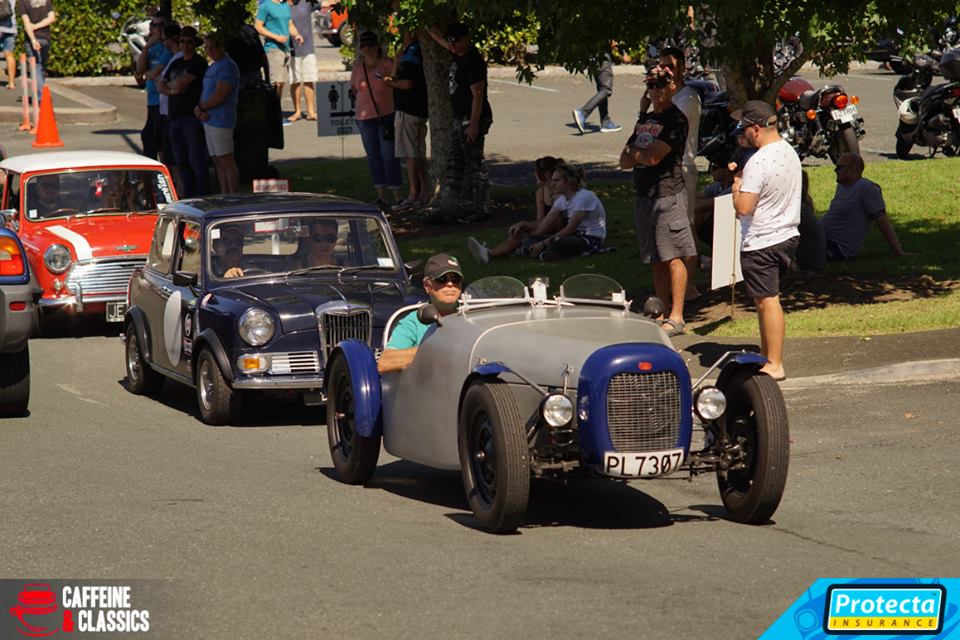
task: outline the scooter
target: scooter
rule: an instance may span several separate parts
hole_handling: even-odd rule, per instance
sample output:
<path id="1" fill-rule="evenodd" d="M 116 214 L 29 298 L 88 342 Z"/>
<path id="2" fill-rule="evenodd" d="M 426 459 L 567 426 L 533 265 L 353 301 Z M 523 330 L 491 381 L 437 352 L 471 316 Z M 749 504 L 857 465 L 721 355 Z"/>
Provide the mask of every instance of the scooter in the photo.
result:
<path id="1" fill-rule="evenodd" d="M 924 60 L 925 56 L 916 56 L 914 72 L 898 81 L 894 89 L 894 102 L 898 106 L 899 122 L 896 134 L 896 153 L 898 158 L 906 159 L 914 145 L 929 147 L 931 158 L 940 148 L 946 156 L 954 156 L 960 153 L 960 48 L 955 48 L 944 53 L 939 62 L 939 69 L 946 82 L 931 86 L 932 78 L 931 61 Z"/>
<path id="2" fill-rule="evenodd" d="M 131 16 L 124 23 L 121 29 L 120 40 L 126 42 L 132 61 L 134 76 L 139 87 L 143 88 L 146 81 L 142 74 L 136 73 L 136 64 L 149 36 L 150 24 L 151 21 L 149 17 Z M 120 14 L 114 14 L 114 19 L 119 19 Z"/>
<path id="3" fill-rule="evenodd" d="M 827 85 L 818 89 L 801 77 L 795 75 L 781 88 L 776 104 L 779 131 L 782 137 L 792 145 L 801 159 L 808 156 L 823 158 L 828 156 L 835 165 L 842 153 L 851 152 L 859 154 L 859 141 L 865 134 L 863 120 L 858 111 L 859 98 L 846 92 L 841 85 Z"/>

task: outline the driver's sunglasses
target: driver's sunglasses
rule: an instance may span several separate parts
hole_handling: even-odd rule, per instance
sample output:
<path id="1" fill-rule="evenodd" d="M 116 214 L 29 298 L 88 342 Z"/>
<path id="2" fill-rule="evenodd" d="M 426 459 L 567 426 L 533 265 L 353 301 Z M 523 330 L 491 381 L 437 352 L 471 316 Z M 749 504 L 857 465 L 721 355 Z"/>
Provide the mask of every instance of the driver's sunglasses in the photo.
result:
<path id="1" fill-rule="evenodd" d="M 189 44 L 195 46 L 196 46 L 197 43 L 195 39 L 191 38 L 180 38 L 179 41 L 180 44 Z"/>
<path id="2" fill-rule="evenodd" d="M 446 286 L 448 283 L 458 287 L 462 286 L 463 279 L 461 275 L 454 273 L 447 273 L 440 276 L 432 278 L 430 279 L 436 284 L 442 286 Z"/>
<path id="3" fill-rule="evenodd" d="M 244 239 L 241 237 L 221 237 L 215 241 L 216 247 L 231 248 L 242 248 L 244 245 Z"/>
<path id="4" fill-rule="evenodd" d="M 328 233 L 326 234 L 318 233 L 315 234 L 311 234 L 311 239 L 315 242 L 336 242 L 338 238 L 338 233 Z"/>

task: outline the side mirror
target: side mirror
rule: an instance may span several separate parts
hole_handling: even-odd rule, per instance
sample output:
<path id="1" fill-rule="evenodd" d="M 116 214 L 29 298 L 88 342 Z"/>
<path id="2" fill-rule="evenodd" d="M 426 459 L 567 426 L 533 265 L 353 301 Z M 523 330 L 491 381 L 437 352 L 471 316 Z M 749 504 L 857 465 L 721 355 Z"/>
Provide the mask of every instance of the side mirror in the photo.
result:
<path id="1" fill-rule="evenodd" d="M 3 210 L 0 210 L 0 225 L 11 227 L 12 230 L 17 231 L 19 226 L 18 221 L 18 211 L 15 209 L 7 209 Z"/>
<path id="2" fill-rule="evenodd" d="M 198 282 L 198 275 L 194 273 L 179 271 L 173 273 L 173 285 L 180 287 L 195 287 Z"/>
<path id="3" fill-rule="evenodd" d="M 439 312 L 432 304 L 427 304 L 417 309 L 417 319 L 424 324 L 437 324 L 438 328 L 442 326 L 441 314 Z"/>
<path id="4" fill-rule="evenodd" d="M 660 299 L 654 296 L 650 296 L 645 302 L 643 307 L 642 314 L 652 319 L 654 319 L 662 315 L 665 310 L 665 305 Z"/>

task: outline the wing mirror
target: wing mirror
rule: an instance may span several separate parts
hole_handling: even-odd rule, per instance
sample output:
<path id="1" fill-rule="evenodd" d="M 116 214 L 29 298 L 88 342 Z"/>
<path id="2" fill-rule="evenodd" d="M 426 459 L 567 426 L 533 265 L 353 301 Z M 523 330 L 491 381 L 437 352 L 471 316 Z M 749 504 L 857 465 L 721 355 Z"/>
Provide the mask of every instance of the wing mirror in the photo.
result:
<path id="1" fill-rule="evenodd" d="M 650 296 L 645 302 L 643 307 L 642 314 L 652 319 L 660 317 L 665 312 L 665 305 L 660 299 L 654 296 Z"/>
<path id="2" fill-rule="evenodd" d="M 194 273 L 179 271 L 173 273 L 173 285 L 180 287 L 188 287 L 192 288 L 196 286 L 198 282 L 198 275 Z"/>
<path id="3" fill-rule="evenodd" d="M 439 327 L 443 325 L 439 311 L 431 304 L 427 304 L 417 309 L 417 319 L 424 324 L 435 324 Z"/>
<path id="4" fill-rule="evenodd" d="M 0 225 L 7 226 L 17 232 L 19 227 L 18 218 L 18 211 L 15 209 L 7 209 L 0 211 Z"/>

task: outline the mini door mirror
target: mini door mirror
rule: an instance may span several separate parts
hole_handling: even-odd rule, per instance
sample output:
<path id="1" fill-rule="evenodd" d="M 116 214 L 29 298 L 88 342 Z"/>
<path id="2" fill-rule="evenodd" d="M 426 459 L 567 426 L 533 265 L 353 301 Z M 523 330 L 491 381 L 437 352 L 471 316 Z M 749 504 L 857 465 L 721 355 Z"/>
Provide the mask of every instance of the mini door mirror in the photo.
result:
<path id="1" fill-rule="evenodd" d="M 198 282 L 198 275 L 194 273 L 178 271 L 173 273 L 173 285 L 180 287 L 195 287 Z"/>
<path id="2" fill-rule="evenodd" d="M 442 326 L 441 315 L 437 309 L 431 304 L 427 304 L 417 309 L 417 319 L 424 324 L 437 324 L 438 327 Z"/>
<path id="3" fill-rule="evenodd" d="M 18 211 L 15 209 L 6 209 L 4 210 L 0 210 L 0 225 L 6 226 L 17 232 L 19 226 L 18 221 Z"/>

